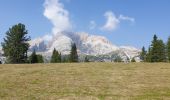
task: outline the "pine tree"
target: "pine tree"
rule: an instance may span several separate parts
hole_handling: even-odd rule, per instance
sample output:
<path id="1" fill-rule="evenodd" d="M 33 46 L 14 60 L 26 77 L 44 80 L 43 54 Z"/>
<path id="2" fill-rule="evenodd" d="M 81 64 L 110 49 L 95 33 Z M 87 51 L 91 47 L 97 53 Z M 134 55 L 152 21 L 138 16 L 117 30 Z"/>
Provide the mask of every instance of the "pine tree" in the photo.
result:
<path id="1" fill-rule="evenodd" d="M 148 53 L 147 51 L 146 58 L 146 62 L 151 62 L 151 47 L 149 45 Z"/>
<path id="2" fill-rule="evenodd" d="M 28 41 L 30 41 L 30 37 L 27 36 L 28 33 L 26 29 L 24 24 L 19 23 L 19 24 L 12 26 L 12 28 L 8 28 L 10 29 L 6 32 L 6 38 L 4 38 L 4 42 L 2 44 L 2 48 L 7 59 L 7 63 L 26 63 L 27 61 L 27 52 L 29 48 L 29 44 Z"/>
<path id="3" fill-rule="evenodd" d="M 156 35 L 154 35 L 153 40 L 151 46 L 151 62 L 158 62 L 159 57 L 158 54 L 158 49 L 160 49 L 156 46 L 158 46 L 157 43 L 158 39 Z"/>
<path id="4" fill-rule="evenodd" d="M 158 50 L 159 48 L 158 53 L 159 57 L 158 62 L 165 62 L 166 60 L 166 50 L 165 52 L 166 47 L 163 41 L 162 40 L 158 40 L 157 46 L 158 44 Z"/>
<path id="5" fill-rule="evenodd" d="M 122 62 L 122 58 L 120 56 L 116 56 L 114 60 L 114 62 Z"/>
<path id="6" fill-rule="evenodd" d="M 132 58 L 131 62 L 136 62 L 135 58 Z"/>
<path id="7" fill-rule="evenodd" d="M 43 56 L 41 55 L 37 55 L 38 63 L 44 63 Z"/>
<path id="8" fill-rule="evenodd" d="M 30 63 L 38 63 L 38 58 L 35 50 L 34 50 L 29 58 L 30 59 Z"/>
<path id="9" fill-rule="evenodd" d="M 58 62 L 61 63 L 62 61 L 61 57 L 62 58 L 61 52 L 60 54 L 59 52 L 58 58 Z"/>
<path id="10" fill-rule="evenodd" d="M 170 61 L 170 37 L 168 38 L 167 47 L 167 54 L 168 58 L 167 56 L 169 63 Z"/>
<path id="11" fill-rule="evenodd" d="M 165 49 L 165 45 L 162 40 L 158 39 L 156 35 L 154 35 L 153 40 L 151 46 L 150 52 L 151 60 L 149 61 L 154 62 L 165 62 L 166 60 L 166 56 L 165 52 L 166 54 Z"/>
<path id="12" fill-rule="evenodd" d="M 146 59 L 146 53 L 147 53 L 145 49 L 145 46 L 144 48 L 143 46 L 142 51 L 140 55 L 140 59 L 143 61 L 147 60 Z"/>
<path id="13" fill-rule="evenodd" d="M 57 63 L 61 62 L 61 52 L 59 55 L 59 52 L 55 50 L 57 49 L 54 48 L 51 59 L 51 63 Z"/>
<path id="14" fill-rule="evenodd" d="M 76 44 L 74 43 L 71 47 L 70 58 L 70 62 L 78 62 L 78 57 Z"/>
<path id="15" fill-rule="evenodd" d="M 89 62 L 89 60 L 87 56 L 86 55 L 84 62 Z"/>
<path id="16" fill-rule="evenodd" d="M 56 59 L 57 54 L 56 56 L 57 52 L 55 48 L 54 48 L 51 58 L 51 63 L 56 63 L 57 62 Z"/>

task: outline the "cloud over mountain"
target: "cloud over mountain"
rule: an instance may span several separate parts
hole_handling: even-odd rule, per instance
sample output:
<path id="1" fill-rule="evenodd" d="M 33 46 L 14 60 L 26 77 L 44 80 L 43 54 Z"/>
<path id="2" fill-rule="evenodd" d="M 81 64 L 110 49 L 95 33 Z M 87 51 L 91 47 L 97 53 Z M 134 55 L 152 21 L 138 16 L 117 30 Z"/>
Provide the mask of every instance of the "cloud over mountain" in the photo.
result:
<path id="1" fill-rule="evenodd" d="M 107 20 L 105 24 L 102 28 L 102 30 L 110 31 L 115 30 L 120 22 L 118 18 L 117 18 L 113 12 L 109 11 L 105 13 L 104 16 L 105 16 Z"/>
<path id="2" fill-rule="evenodd" d="M 104 15 L 106 18 L 106 22 L 101 28 L 102 30 L 107 31 L 112 31 L 116 30 L 119 25 L 121 22 L 122 21 L 126 21 L 135 22 L 135 19 L 127 16 L 121 15 L 118 16 L 118 17 L 111 11 L 107 11 L 107 13 L 106 11 Z"/>
<path id="3" fill-rule="evenodd" d="M 72 26 L 71 21 L 69 17 L 69 13 L 65 8 L 64 10 L 64 5 L 59 1 L 61 0 L 45 0 L 44 6 L 45 8 L 44 12 L 44 16 L 49 19 L 52 23 L 54 27 L 53 26 L 52 33 L 55 34 L 58 32 L 65 31 L 67 30 L 68 31 L 72 29 Z"/>

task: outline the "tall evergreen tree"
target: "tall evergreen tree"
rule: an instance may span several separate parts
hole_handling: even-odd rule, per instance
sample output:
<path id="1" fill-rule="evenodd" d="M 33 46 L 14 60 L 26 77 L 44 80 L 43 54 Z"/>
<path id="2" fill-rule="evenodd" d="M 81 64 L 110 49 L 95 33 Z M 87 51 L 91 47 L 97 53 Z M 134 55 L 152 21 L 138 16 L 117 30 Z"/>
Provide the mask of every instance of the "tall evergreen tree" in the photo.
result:
<path id="1" fill-rule="evenodd" d="M 166 62 L 166 47 L 163 41 L 162 40 L 158 40 L 158 43 L 157 43 L 159 50 L 158 52 L 159 58 L 158 62 Z"/>
<path id="2" fill-rule="evenodd" d="M 140 55 L 140 59 L 144 61 L 146 60 L 146 53 L 147 53 L 145 49 L 145 46 L 144 48 L 143 46 L 142 51 Z"/>
<path id="3" fill-rule="evenodd" d="M 19 24 L 12 26 L 12 28 L 8 28 L 10 29 L 6 32 L 6 38 L 4 38 L 4 42 L 2 44 L 2 48 L 4 52 L 4 54 L 7 58 L 7 63 L 26 63 L 27 61 L 27 52 L 29 48 L 29 44 L 28 41 L 30 41 L 30 37 L 27 36 L 28 33 L 26 29 L 24 24 L 19 23 Z"/>
<path id="4" fill-rule="evenodd" d="M 89 60 L 87 56 L 86 56 L 84 60 L 84 62 L 89 62 Z"/>
<path id="5" fill-rule="evenodd" d="M 30 59 L 30 63 L 38 63 L 38 58 L 35 50 L 34 50 L 29 58 Z"/>
<path id="6" fill-rule="evenodd" d="M 132 62 L 136 62 L 135 58 L 133 57 L 131 61 Z"/>
<path id="7" fill-rule="evenodd" d="M 54 48 L 51 59 L 51 63 L 57 63 L 61 62 L 61 52 L 59 55 L 59 52 L 55 50 L 57 49 Z"/>
<path id="8" fill-rule="evenodd" d="M 114 60 L 114 62 L 122 62 L 122 58 L 120 56 L 116 56 Z"/>
<path id="9" fill-rule="evenodd" d="M 156 35 L 154 35 L 153 40 L 151 46 L 151 62 L 165 62 L 166 61 L 166 57 L 165 52 L 166 54 L 165 49 L 165 45 L 162 40 L 158 39 Z"/>
<path id="10" fill-rule="evenodd" d="M 158 44 L 157 45 L 158 41 L 157 43 L 158 39 L 156 35 L 154 35 L 153 40 L 151 46 L 151 62 L 158 62 L 159 57 L 158 52 L 159 51 Z"/>
<path id="11" fill-rule="evenodd" d="M 147 51 L 146 58 L 146 62 L 151 62 L 151 47 L 149 45 L 148 53 Z"/>
<path id="12" fill-rule="evenodd" d="M 41 55 L 37 55 L 38 63 L 44 63 L 43 56 Z"/>
<path id="13" fill-rule="evenodd" d="M 70 62 L 78 62 L 78 57 L 76 44 L 74 43 L 71 47 L 70 58 Z"/>
<path id="14" fill-rule="evenodd" d="M 58 62 L 62 62 L 62 57 L 61 53 L 59 53 L 58 58 Z"/>
<path id="15" fill-rule="evenodd" d="M 167 52 L 168 60 L 170 63 L 170 37 L 168 38 L 167 47 Z"/>

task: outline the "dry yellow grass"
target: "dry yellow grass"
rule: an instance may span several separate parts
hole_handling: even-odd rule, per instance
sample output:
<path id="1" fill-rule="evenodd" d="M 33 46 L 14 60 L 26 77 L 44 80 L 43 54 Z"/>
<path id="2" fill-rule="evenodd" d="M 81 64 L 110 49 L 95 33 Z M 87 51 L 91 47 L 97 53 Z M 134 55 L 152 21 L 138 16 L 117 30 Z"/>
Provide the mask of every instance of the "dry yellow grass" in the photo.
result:
<path id="1" fill-rule="evenodd" d="M 145 63 L 134 63 L 126 64 L 120 63 L 116 64 L 112 63 L 82 63 L 72 64 L 66 63 L 68 64 L 46 64 L 24 65 L 0 65 L 0 100 L 170 100 L 170 64 L 164 63 L 157 63 L 153 64 Z"/>

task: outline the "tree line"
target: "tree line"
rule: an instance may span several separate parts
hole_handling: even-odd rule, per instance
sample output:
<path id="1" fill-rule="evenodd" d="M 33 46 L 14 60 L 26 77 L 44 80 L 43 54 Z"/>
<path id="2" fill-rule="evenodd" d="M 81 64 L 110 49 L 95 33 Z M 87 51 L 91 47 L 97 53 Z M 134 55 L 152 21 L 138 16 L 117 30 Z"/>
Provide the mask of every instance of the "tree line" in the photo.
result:
<path id="1" fill-rule="evenodd" d="M 154 34 L 153 39 L 150 46 L 149 47 L 147 51 L 144 46 L 142 49 L 142 51 L 140 55 L 140 59 L 144 62 L 170 62 L 170 37 L 169 37 L 167 42 L 165 43 L 164 44 L 163 40 L 159 39 L 156 34 L 155 36 Z"/>
<path id="2" fill-rule="evenodd" d="M 30 36 L 28 36 L 28 32 L 24 24 L 18 23 L 20 24 L 15 25 L 10 28 L 9 29 L 6 33 L 6 37 L 5 37 L 3 42 L 1 43 L 4 54 L 3 54 L 6 58 L 6 63 L 14 64 L 29 63 L 44 63 L 44 60 L 42 55 L 38 54 L 37 55 L 35 49 L 29 57 L 28 56 L 27 52 L 28 54 L 29 46 L 30 46 L 28 42 L 31 40 Z M 78 62 L 78 57 L 76 44 L 74 43 L 73 45 L 72 43 L 70 55 L 66 57 L 63 57 L 63 60 L 61 53 L 60 53 L 54 49 L 52 54 L 50 62 L 52 63 L 69 62 Z"/>
<path id="3" fill-rule="evenodd" d="M 24 24 L 19 23 L 11 27 L 6 33 L 6 35 L 3 42 L 1 43 L 4 54 L 3 54 L 6 58 L 6 63 L 16 64 L 25 63 L 44 63 L 44 59 L 42 55 L 38 54 L 37 55 L 35 49 L 29 57 L 28 56 L 27 52 L 28 54 L 29 46 L 30 46 L 28 42 L 31 40 L 30 36 L 28 36 L 28 32 Z M 167 43 L 165 43 L 155 35 L 154 34 L 151 44 L 148 49 L 147 51 L 144 46 L 142 49 L 142 51 L 140 54 L 140 59 L 144 62 L 170 62 L 170 36 L 168 39 Z M 71 62 L 77 62 L 79 61 L 78 57 L 77 48 L 75 43 L 74 42 L 71 46 L 71 50 L 69 55 L 65 56 L 64 56 L 58 51 L 54 48 L 54 50 L 53 50 L 50 62 L 52 63 Z M 115 58 L 115 62 L 120 62 L 121 60 L 121 58 L 117 58 L 116 60 Z M 84 60 L 85 62 L 89 62 L 87 55 Z M 134 57 L 131 62 L 135 62 L 135 61 Z"/>

